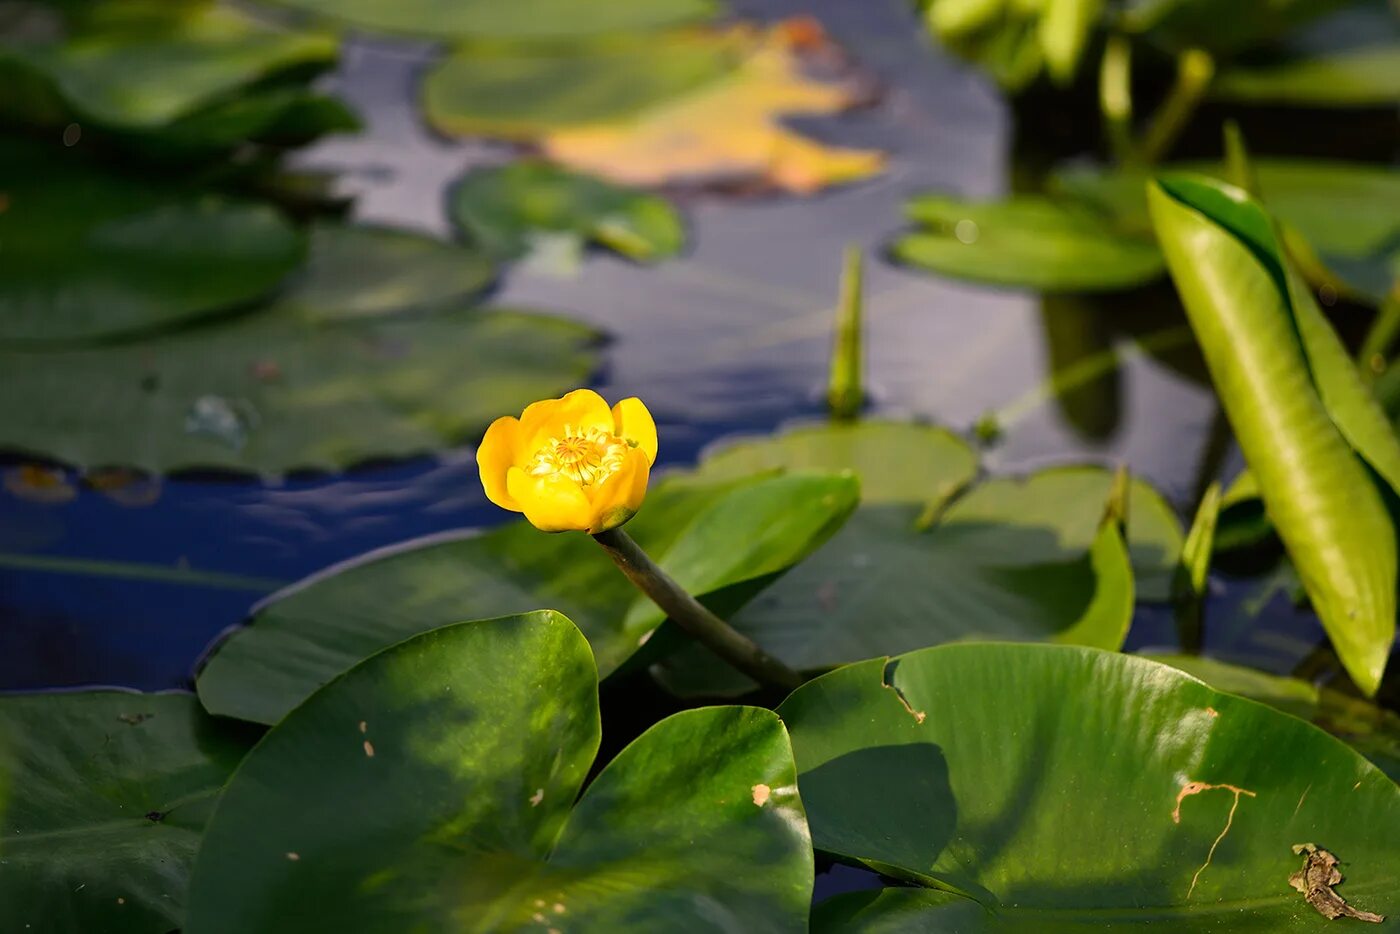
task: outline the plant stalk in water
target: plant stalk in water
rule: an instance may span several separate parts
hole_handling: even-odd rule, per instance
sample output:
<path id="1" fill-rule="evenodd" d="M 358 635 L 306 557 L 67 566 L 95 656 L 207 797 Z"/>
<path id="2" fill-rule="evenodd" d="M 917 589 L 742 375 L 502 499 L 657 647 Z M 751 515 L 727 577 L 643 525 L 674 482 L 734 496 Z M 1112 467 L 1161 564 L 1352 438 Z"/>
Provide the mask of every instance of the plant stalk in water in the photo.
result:
<path id="1" fill-rule="evenodd" d="M 655 564 L 621 527 L 592 535 L 632 583 L 662 609 L 683 630 L 734 668 L 762 684 L 792 690 L 804 682 L 801 675 L 767 653 L 762 648 L 707 609 Z"/>
<path id="2" fill-rule="evenodd" d="M 828 408 L 832 418 L 838 421 L 855 421 L 864 402 L 862 366 L 863 268 L 860 247 L 852 244 L 845 251 L 839 304 L 837 314 L 827 393 Z"/>
<path id="3" fill-rule="evenodd" d="M 1150 167 L 1166 156 L 1198 107 L 1214 76 L 1214 59 L 1202 49 L 1187 49 L 1178 58 L 1178 67 L 1176 79 L 1166 98 L 1152 116 L 1145 131 L 1139 150 L 1142 161 Z"/>

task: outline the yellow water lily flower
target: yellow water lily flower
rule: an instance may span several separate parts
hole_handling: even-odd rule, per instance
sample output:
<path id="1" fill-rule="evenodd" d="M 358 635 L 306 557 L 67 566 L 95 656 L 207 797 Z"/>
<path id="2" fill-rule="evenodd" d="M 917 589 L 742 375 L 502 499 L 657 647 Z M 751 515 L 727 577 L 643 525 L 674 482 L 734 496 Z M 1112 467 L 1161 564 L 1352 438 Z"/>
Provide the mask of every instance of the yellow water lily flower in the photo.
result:
<path id="1" fill-rule="evenodd" d="M 558 399 L 541 400 L 528 406 L 519 419 L 505 415 L 491 424 L 476 454 L 480 475 L 488 499 L 505 509 L 520 512 L 537 528 L 552 532 L 580 530 L 595 534 L 620 526 L 636 513 L 644 498 L 658 446 L 655 424 L 645 405 L 637 398 L 624 399 L 610 409 L 602 397 L 592 390 L 578 389 Z"/>

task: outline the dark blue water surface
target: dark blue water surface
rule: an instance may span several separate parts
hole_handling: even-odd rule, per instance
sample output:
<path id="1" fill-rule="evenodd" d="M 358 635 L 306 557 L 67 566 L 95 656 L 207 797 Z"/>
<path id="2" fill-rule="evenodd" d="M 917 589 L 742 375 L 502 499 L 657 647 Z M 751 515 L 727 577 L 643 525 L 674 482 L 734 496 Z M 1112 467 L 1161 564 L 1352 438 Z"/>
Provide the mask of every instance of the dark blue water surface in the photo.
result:
<path id="1" fill-rule="evenodd" d="M 881 247 L 899 227 L 905 197 L 927 187 L 980 196 L 1006 191 L 1012 145 L 1011 113 L 989 81 L 930 44 L 905 0 L 745 0 L 736 12 L 762 19 L 812 12 L 887 89 L 876 107 L 802 125 L 819 139 L 889 151 L 889 171 L 873 181 L 805 199 L 696 196 L 684 200 L 693 244 L 685 258 L 648 269 L 594 254 L 570 277 L 526 265 L 507 271 L 497 302 L 570 313 L 613 335 L 594 385 L 608 398 L 641 395 L 658 418 L 664 465 L 690 464 L 707 444 L 736 433 L 767 432 L 789 420 L 819 414 L 841 249 L 853 241 L 867 250 L 868 374 L 875 414 L 921 417 L 965 430 L 987 411 L 1000 411 L 1005 435 L 987 454 L 988 470 L 1010 473 L 1062 461 L 1123 462 L 1155 483 L 1179 509 L 1189 509 L 1215 406 L 1209 388 L 1190 372 L 1190 345 L 1175 311 L 1148 314 L 1149 300 L 1123 296 L 1099 309 L 1044 307 L 1040 297 L 967 286 L 892 266 L 881 258 Z M 116 683 L 150 690 L 187 684 L 196 658 L 216 634 L 244 619 L 254 602 L 304 575 L 393 542 L 506 518 L 481 496 L 470 447 L 429 459 L 283 481 L 173 479 L 117 497 L 78 486 L 37 503 L 33 494 L 0 491 L 0 690 Z M 340 190 L 355 197 L 354 217 L 448 235 L 443 192 L 468 167 L 509 158 L 503 146 L 442 141 L 423 128 L 416 107 L 416 85 L 432 53 L 423 46 L 353 39 L 329 86 L 359 108 L 369 124 L 363 135 L 326 142 L 296 157 L 299 166 L 340 172 Z M 1316 622 L 1275 595 L 1263 631 L 1236 623 L 1255 590 L 1219 583 L 1210 609 L 1216 646 L 1285 671 L 1321 638 Z M 1135 645 L 1170 641 L 1169 620 L 1149 612 L 1135 631 Z M 1059 397 L 1044 386 L 1055 371 L 1081 376 Z M 1184 359 L 1165 362 L 1140 348 L 1134 334 Z"/>

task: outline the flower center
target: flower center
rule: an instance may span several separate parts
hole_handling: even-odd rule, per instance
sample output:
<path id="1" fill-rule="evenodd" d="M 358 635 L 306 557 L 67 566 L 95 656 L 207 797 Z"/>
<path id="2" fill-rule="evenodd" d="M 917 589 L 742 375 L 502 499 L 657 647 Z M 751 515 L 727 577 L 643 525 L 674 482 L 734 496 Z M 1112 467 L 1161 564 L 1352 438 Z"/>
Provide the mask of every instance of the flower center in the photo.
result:
<path id="1" fill-rule="evenodd" d="M 620 438 L 598 428 L 582 430 L 566 424 L 562 438 L 552 437 L 536 452 L 527 469 L 531 476 L 567 477 L 582 486 L 601 483 L 622 467 L 628 444 Z"/>

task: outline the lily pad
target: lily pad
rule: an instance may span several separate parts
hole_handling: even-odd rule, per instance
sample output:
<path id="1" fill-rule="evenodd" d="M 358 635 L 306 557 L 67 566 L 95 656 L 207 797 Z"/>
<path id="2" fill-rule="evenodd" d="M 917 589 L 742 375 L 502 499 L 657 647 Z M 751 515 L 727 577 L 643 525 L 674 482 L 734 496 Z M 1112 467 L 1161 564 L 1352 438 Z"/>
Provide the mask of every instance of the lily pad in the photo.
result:
<path id="1" fill-rule="evenodd" d="M 191 883 L 188 934 L 308 931 L 623 930 L 800 932 L 805 929 L 812 884 L 812 859 L 787 732 L 772 711 L 723 706 L 687 711 L 661 721 L 628 746 L 579 794 L 600 742 L 597 676 L 587 640 L 560 614 L 545 612 L 465 623 L 426 633 L 377 654 L 314 694 L 270 731 L 233 776 L 206 833 Z"/>
<path id="2" fill-rule="evenodd" d="M 976 462 L 963 442 L 934 427 L 874 424 L 809 428 L 721 451 L 701 465 L 701 473 L 729 476 L 760 466 L 856 470 L 862 481 L 862 505 L 833 539 L 732 616 L 731 623 L 792 667 L 809 670 L 926 645 L 973 638 L 1065 641 L 1111 648 L 1121 647 L 1134 609 L 1134 574 L 1116 524 L 1102 522 L 1113 481 L 1109 471 L 1086 467 L 1047 469 L 1024 479 L 990 479 L 955 497 L 973 477 Z M 1134 482 L 1130 494 L 1128 537 L 1144 597 L 1166 599 L 1181 546 L 1181 533 L 1169 506 L 1145 483 Z M 660 672 L 669 688 L 685 694 L 739 691 L 749 686 L 698 647 L 689 646 L 666 659 Z"/>
<path id="3" fill-rule="evenodd" d="M 222 784 L 247 748 L 214 726 L 191 695 L 95 691 L 0 697 L 0 786 L 8 784 L 11 796 L 0 817 L 0 929 L 16 932 L 110 932 L 114 934 L 162 934 L 181 925 L 188 874 L 205 824 Z"/>
<path id="4" fill-rule="evenodd" d="M 670 202 L 661 197 L 632 191 L 589 176 L 573 173 L 539 162 L 524 161 L 498 168 L 479 169 L 465 176 L 455 187 L 451 201 L 451 216 L 471 242 L 498 259 L 511 260 L 530 254 L 544 240 L 568 239 L 580 248 L 591 241 L 637 261 L 652 261 L 676 255 L 685 241 L 683 222 Z"/>
<path id="5" fill-rule="evenodd" d="M 1259 66 L 1235 66 L 1222 73 L 1209 90 L 1212 97 L 1230 101 L 1320 107 L 1393 107 L 1400 98 L 1400 42 L 1339 50 L 1325 54 Z"/>
<path id="6" fill-rule="evenodd" d="M 1316 931 L 1326 923 L 1287 881 L 1302 864 L 1292 847 L 1315 841 L 1343 859 L 1345 880 L 1336 891 L 1358 908 L 1393 916 L 1400 911 L 1400 788 L 1354 750 L 1311 725 L 1249 700 L 1218 692 L 1185 674 L 1147 660 L 1078 646 L 948 645 L 844 667 L 799 688 L 778 710 L 790 732 L 815 848 L 927 889 L 867 894 L 818 907 L 817 930 L 891 930 L 897 916 L 907 930 L 970 932 L 1024 930 L 1059 932 L 1158 924 L 1176 931 Z"/>
<path id="7" fill-rule="evenodd" d="M 1365 294 L 1377 297 L 1389 289 L 1394 274 L 1389 264 L 1400 249 L 1400 178 L 1387 169 L 1356 163 L 1323 160 L 1274 158 L 1250 160 L 1258 186 L 1267 209 L 1290 229 L 1285 234 L 1295 231 L 1329 268 Z M 1054 174 L 1050 187 L 1059 195 L 1084 201 L 1114 216 L 1122 229 L 1152 235 L 1146 200 L 1147 176 L 1140 173 L 1075 169 Z M 1166 167 L 1162 171 L 1196 172 L 1226 181 L 1226 168 L 1217 163 L 1189 163 Z"/>
<path id="8" fill-rule="evenodd" d="M 433 451 L 474 436 L 498 414 L 579 384 L 593 370 L 596 332 L 562 318 L 467 306 L 489 273 L 480 255 L 415 235 L 382 230 L 318 227 L 305 277 L 267 308 L 131 345 L 34 352 L 0 352 L 0 391 L 15 406 L 0 428 L 0 447 L 87 467 L 121 465 L 158 473 L 207 467 L 272 474 L 301 468 L 335 470 L 372 458 L 402 457 Z"/>
<path id="9" fill-rule="evenodd" d="M 809 60 L 840 61 L 845 57 L 811 20 L 799 18 L 759 29 L 746 25 L 657 36 L 623 43 L 544 50 L 515 48 L 490 52 L 471 47 L 445 60 L 427 79 L 424 102 L 430 123 L 447 134 L 496 136 L 531 141 L 548 160 L 623 185 L 642 187 L 670 185 L 765 186 L 801 194 L 869 177 L 883 168 L 881 152 L 836 148 L 808 139 L 785 124 L 788 117 L 836 114 L 869 98 L 868 84 L 847 67 L 815 76 Z"/>
<path id="10" fill-rule="evenodd" d="M 270 0 L 282 5 L 362 29 L 434 38 L 473 40 L 523 40 L 530 41 L 575 40 L 609 34 L 661 29 L 706 20 L 721 8 L 717 0 L 597 0 L 583 5 L 571 0 L 518 0 L 506 4 L 495 0 Z"/>
<path id="11" fill-rule="evenodd" d="M 72 150 L 50 150 L 11 140 L 0 151 L 0 186 L 0 342 L 36 344 L 100 340 L 153 331 L 220 313 L 268 294 L 304 259 L 306 239 L 271 207 L 204 193 L 190 193 L 86 166 Z"/>
<path id="12" fill-rule="evenodd" d="M 1024 194 L 999 201 L 971 201 L 949 196 L 928 194 L 916 197 L 907 204 L 907 214 L 920 228 L 896 240 L 890 249 L 897 260 L 948 276 L 1005 286 L 1054 292 L 1118 290 L 1140 285 L 1163 275 L 1162 257 L 1151 240 L 1121 226 L 1112 215 L 1076 201 Z"/>
<path id="13" fill-rule="evenodd" d="M 1376 692 L 1396 633 L 1396 531 L 1384 502 L 1400 485 L 1400 442 L 1330 324 L 1289 264 L 1268 214 L 1240 190 L 1197 175 L 1164 178 L 1148 189 L 1152 212 L 1170 268 L 1227 415 L 1271 518 L 1347 671 L 1369 696 Z"/>
<path id="14" fill-rule="evenodd" d="M 1313 723 L 1352 746 L 1393 779 L 1400 783 L 1400 715 L 1376 704 L 1328 687 L 1320 687 L 1297 678 L 1276 675 L 1198 655 L 1172 655 L 1150 654 L 1150 658 L 1186 672 L 1218 689 L 1255 700 Z"/>
<path id="15" fill-rule="evenodd" d="M 626 661 L 664 619 L 664 614 L 634 589 L 596 544 L 583 534 L 545 534 L 520 520 L 486 533 L 414 543 L 321 574 L 260 608 L 248 625 L 217 647 L 198 676 L 197 689 L 208 711 L 263 723 L 274 722 L 316 689 L 359 660 L 410 635 L 473 616 L 553 606 L 571 615 L 588 637 L 604 677 Z M 658 483 L 627 530 L 656 561 L 692 593 L 727 611 L 825 541 L 855 507 L 858 487 L 850 477 L 796 475 L 751 477 L 739 483 L 703 484 L 681 479 Z"/>
<path id="16" fill-rule="evenodd" d="M 537 47 L 530 46 L 466 47 L 442 60 L 428 73 L 423 86 L 423 102 L 428 121 L 443 133 L 527 139 L 563 128 L 588 125 L 625 117 L 720 79 L 738 66 L 746 50 L 742 35 L 729 32 L 683 32 L 611 43 Z"/>
<path id="17" fill-rule="evenodd" d="M 233 7 L 211 2 L 169 2 L 165 0 L 128 0 L 119 6 L 98 7 L 80 16 L 74 34 L 60 42 L 0 46 L 0 61 L 25 65 L 50 80 L 77 118 L 116 128 L 152 127 L 183 117 L 248 85 L 273 78 L 280 72 L 293 68 L 323 69 L 335 64 L 339 42 L 331 35 L 276 29 Z"/>

